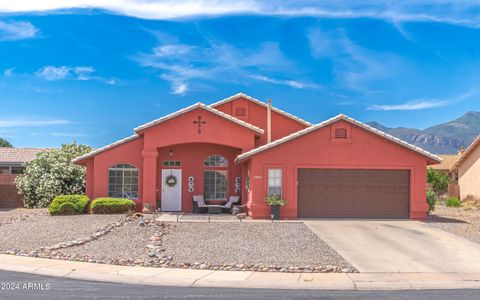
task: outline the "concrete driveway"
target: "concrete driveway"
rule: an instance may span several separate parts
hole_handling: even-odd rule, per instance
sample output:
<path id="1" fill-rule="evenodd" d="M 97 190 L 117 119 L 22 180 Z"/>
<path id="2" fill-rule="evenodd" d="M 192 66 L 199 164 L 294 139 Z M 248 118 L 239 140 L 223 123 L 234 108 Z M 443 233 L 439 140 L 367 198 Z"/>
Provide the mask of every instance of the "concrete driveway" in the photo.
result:
<path id="1" fill-rule="evenodd" d="M 307 226 L 361 272 L 435 272 L 480 273 L 480 245 L 422 222 L 412 221 L 328 220 L 304 220 Z"/>

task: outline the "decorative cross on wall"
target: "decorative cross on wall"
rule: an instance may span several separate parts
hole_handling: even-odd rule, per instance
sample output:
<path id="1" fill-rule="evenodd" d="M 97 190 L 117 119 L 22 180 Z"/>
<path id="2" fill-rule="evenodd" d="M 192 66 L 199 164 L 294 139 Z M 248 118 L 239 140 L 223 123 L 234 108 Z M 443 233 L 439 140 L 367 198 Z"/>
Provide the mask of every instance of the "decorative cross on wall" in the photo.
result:
<path id="1" fill-rule="evenodd" d="M 202 125 L 206 124 L 206 121 L 203 121 L 201 116 L 198 116 L 198 120 L 192 122 L 198 126 L 198 134 L 201 134 L 201 129 Z"/>

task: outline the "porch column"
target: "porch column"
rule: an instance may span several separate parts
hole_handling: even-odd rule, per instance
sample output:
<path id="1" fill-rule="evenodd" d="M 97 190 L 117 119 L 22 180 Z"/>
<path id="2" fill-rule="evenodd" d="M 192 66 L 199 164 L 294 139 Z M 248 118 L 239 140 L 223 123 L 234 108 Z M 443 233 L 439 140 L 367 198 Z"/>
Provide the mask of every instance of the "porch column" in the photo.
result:
<path id="1" fill-rule="evenodd" d="M 151 204 L 153 209 L 156 209 L 157 193 L 157 175 L 158 171 L 157 164 L 158 153 L 157 149 L 144 149 L 142 153 L 143 159 L 143 207 L 146 203 Z"/>

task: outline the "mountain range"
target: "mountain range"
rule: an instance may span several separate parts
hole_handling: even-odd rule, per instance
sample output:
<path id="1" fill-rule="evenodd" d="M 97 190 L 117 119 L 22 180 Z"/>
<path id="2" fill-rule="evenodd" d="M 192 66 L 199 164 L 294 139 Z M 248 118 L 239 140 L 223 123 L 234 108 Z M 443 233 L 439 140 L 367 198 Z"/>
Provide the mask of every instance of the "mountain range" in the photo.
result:
<path id="1" fill-rule="evenodd" d="M 439 124 L 422 130 L 411 128 L 400 127 L 394 128 L 387 127 L 375 121 L 367 122 L 367 124 L 377 129 L 401 139 L 409 143 L 417 146 L 435 154 L 456 154 L 462 147 L 467 148 L 471 143 L 480 133 L 480 112 L 471 111 L 466 113 L 461 117 L 446 123 Z"/>

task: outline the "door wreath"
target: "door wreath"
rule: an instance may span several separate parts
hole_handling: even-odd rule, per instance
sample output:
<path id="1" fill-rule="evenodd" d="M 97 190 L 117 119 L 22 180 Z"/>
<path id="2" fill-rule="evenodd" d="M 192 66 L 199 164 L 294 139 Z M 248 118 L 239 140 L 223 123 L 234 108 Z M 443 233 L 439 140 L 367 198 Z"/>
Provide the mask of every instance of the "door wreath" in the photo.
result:
<path id="1" fill-rule="evenodd" d="M 166 184 L 170 187 L 174 187 L 177 183 L 177 178 L 173 175 L 169 175 L 166 179 Z"/>

